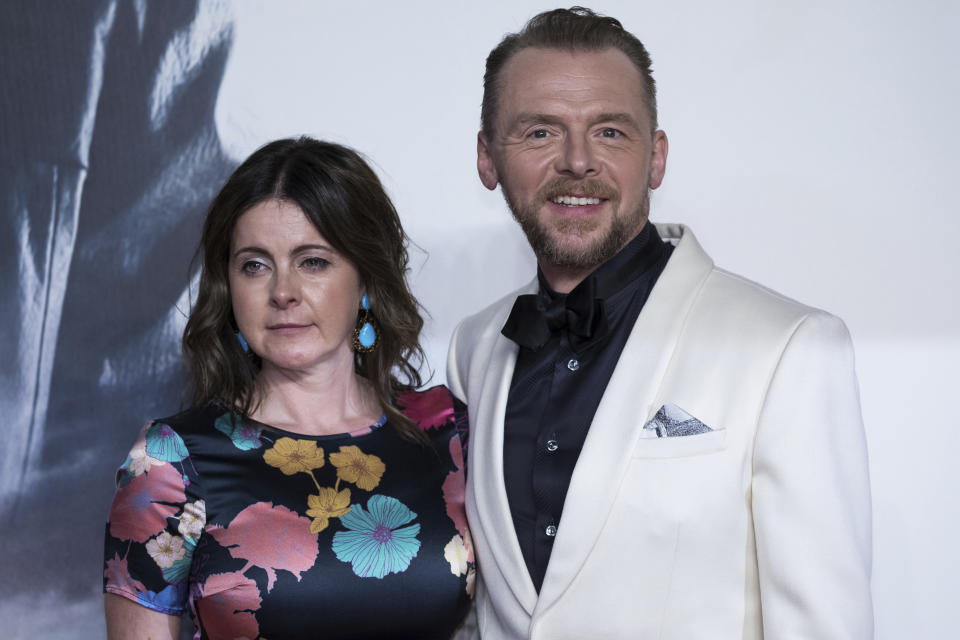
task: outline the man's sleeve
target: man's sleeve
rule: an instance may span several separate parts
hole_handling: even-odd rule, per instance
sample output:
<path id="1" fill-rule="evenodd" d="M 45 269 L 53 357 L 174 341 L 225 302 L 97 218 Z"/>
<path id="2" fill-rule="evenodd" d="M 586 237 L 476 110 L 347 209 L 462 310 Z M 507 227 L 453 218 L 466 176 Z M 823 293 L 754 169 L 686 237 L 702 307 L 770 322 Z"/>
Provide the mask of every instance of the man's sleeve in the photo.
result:
<path id="1" fill-rule="evenodd" d="M 782 354 L 763 403 L 755 444 L 752 495 L 764 634 L 766 638 L 806 640 L 816 638 L 870 640 L 874 637 L 870 579 L 872 554 L 870 492 L 867 455 L 851 341 L 847 329 L 839 319 L 819 311 L 801 322 Z"/>
<path id="2" fill-rule="evenodd" d="M 460 372 L 466 370 L 465 362 L 461 362 L 465 355 L 461 350 L 460 340 L 463 323 L 461 322 L 455 329 L 451 338 L 447 361 L 447 386 L 455 397 L 466 403 L 467 397 L 465 392 L 466 376 Z M 476 607 L 476 600 L 474 598 L 468 614 L 450 640 L 479 640 L 480 636 Z M 475 579 L 479 582 L 481 577 L 477 575 Z"/>

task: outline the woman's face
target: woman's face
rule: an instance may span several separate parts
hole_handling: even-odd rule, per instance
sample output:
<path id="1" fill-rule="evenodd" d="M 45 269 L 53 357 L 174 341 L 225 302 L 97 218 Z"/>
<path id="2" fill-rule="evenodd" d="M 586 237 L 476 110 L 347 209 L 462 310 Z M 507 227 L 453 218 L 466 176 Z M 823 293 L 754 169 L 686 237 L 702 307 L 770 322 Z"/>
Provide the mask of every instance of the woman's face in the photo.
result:
<path id="1" fill-rule="evenodd" d="M 241 215 L 233 231 L 228 268 L 233 311 L 238 326 L 253 352 L 262 358 L 264 371 L 272 368 L 304 372 L 319 370 L 331 364 L 353 363 L 352 336 L 363 291 L 357 269 L 325 240 L 297 205 L 286 201 L 268 200 L 258 204 Z"/>

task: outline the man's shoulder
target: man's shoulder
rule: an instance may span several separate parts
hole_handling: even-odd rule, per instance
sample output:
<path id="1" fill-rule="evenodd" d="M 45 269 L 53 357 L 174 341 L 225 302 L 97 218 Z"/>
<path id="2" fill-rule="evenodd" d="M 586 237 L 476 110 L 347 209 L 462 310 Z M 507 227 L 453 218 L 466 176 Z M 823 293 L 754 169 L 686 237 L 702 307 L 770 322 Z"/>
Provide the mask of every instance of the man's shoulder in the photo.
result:
<path id="1" fill-rule="evenodd" d="M 715 313 L 749 317 L 755 322 L 764 321 L 778 321 L 793 324 L 811 316 L 822 317 L 834 317 L 827 312 L 799 301 L 743 276 L 714 266 L 704 289 L 702 297 L 704 302 L 709 304 Z"/>
<path id="2" fill-rule="evenodd" d="M 709 282 L 710 286 L 716 288 L 718 295 L 728 296 L 731 301 L 737 301 L 739 305 L 758 310 L 773 310 L 790 315 L 804 315 L 820 310 L 789 297 L 773 289 L 746 277 L 719 267 L 714 267 Z"/>
<path id="3" fill-rule="evenodd" d="M 755 281 L 717 266 L 700 246 L 692 232 L 686 225 L 657 223 L 657 228 L 662 238 L 677 247 L 666 269 L 667 273 L 676 269 L 687 273 L 692 269 L 701 276 L 692 276 L 688 279 L 664 278 L 665 282 L 672 282 L 682 289 L 689 286 L 700 287 L 696 294 L 699 309 L 706 310 L 715 317 L 734 317 L 749 321 L 782 321 L 792 324 L 806 317 L 813 316 L 833 317 L 826 312 L 798 301 Z"/>
<path id="4" fill-rule="evenodd" d="M 733 339 L 740 339 L 748 336 L 752 343 L 762 342 L 765 336 L 779 344 L 784 336 L 793 336 L 804 326 L 804 335 L 816 335 L 849 341 L 849 332 L 844 322 L 838 317 L 824 310 L 803 303 L 745 277 L 720 268 L 714 267 L 701 292 L 690 321 L 709 326 L 712 335 L 725 335 Z"/>

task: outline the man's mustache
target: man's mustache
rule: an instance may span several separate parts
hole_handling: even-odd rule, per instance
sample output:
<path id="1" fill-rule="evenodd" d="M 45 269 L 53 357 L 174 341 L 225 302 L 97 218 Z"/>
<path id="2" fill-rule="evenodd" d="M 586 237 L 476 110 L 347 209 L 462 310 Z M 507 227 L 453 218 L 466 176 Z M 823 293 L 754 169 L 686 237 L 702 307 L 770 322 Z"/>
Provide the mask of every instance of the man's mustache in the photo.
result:
<path id="1" fill-rule="evenodd" d="M 593 197 L 614 200 L 619 200 L 619 194 L 617 190 L 598 180 L 590 179 L 575 179 L 560 177 L 553 179 L 539 190 L 537 194 L 537 200 L 543 202 L 558 197 L 575 194 L 582 197 Z"/>

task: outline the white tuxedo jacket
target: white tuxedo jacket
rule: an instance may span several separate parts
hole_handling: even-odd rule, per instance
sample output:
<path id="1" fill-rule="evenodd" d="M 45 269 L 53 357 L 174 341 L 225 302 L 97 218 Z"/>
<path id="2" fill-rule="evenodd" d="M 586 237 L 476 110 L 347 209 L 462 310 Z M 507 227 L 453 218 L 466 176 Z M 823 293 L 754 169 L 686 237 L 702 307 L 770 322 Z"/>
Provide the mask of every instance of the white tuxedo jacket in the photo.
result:
<path id="1" fill-rule="evenodd" d="M 726 639 L 872 639 L 870 498 L 866 451 L 850 338 L 842 321 L 715 267 L 689 230 L 679 225 L 657 225 L 660 235 L 677 246 L 637 320 L 597 410 L 571 480 L 542 589 L 538 595 L 530 579 L 514 531 L 503 478 L 503 436 L 505 407 L 518 347 L 499 333 L 518 294 L 536 291 L 536 281 L 462 322 L 454 333 L 448 363 L 448 381 L 453 392 L 468 403 L 471 424 L 466 502 L 480 575 L 476 605 L 480 632 L 484 638 L 721 640 Z M 642 426 L 670 402 L 714 429 L 710 432 L 680 437 L 641 438 Z"/>

